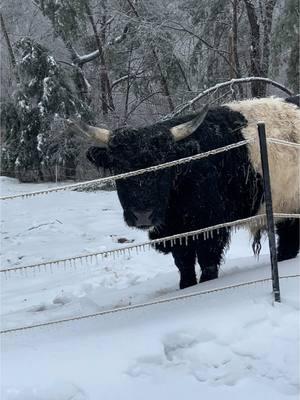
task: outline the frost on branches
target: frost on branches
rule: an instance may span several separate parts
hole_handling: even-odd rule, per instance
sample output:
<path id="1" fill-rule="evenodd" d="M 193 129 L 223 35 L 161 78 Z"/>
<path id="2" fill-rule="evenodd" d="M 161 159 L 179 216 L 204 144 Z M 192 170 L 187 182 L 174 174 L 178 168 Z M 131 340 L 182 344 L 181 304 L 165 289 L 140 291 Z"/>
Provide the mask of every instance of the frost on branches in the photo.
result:
<path id="1" fill-rule="evenodd" d="M 2 152 L 2 168 L 6 175 L 14 176 L 23 181 L 31 181 L 54 180 L 56 166 L 60 165 L 60 178 L 65 179 L 75 177 L 79 148 L 79 144 L 74 137 L 64 134 L 63 119 L 72 116 L 82 117 L 86 120 L 91 120 L 91 112 L 87 104 L 80 100 L 74 91 L 71 81 L 46 48 L 31 39 L 23 38 L 16 44 L 17 66 L 20 77 L 20 83 L 16 92 L 2 107 L 1 124 L 5 128 L 6 137 Z"/>

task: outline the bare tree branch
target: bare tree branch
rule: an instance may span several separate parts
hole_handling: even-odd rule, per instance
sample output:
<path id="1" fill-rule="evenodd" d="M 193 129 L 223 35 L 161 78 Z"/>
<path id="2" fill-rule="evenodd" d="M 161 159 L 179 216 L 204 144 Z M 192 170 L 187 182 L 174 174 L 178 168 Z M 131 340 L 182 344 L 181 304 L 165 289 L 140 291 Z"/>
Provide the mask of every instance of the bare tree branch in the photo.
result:
<path id="1" fill-rule="evenodd" d="M 161 85 L 163 91 L 168 101 L 170 111 L 174 111 L 174 105 L 171 96 L 168 83 L 166 77 L 165 77 L 162 69 L 160 60 L 156 50 L 154 46 L 151 46 L 151 51 L 153 55 L 154 59 L 156 63 L 156 66 L 159 72 Z M 140 20 L 140 16 L 131 0 L 126 0 L 129 5 L 135 16 Z"/>
<path id="2" fill-rule="evenodd" d="M 216 48 L 209 43 L 200 36 L 182 25 L 178 23 L 176 24 L 181 28 L 177 28 L 172 26 L 168 26 L 168 28 L 179 31 L 185 32 L 192 36 L 196 38 L 202 43 L 209 49 L 219 54 L 230 67 L 234 68 L 235 73 L 238 74 L 238 73 L 228 58 L 227 55 L 229 55 L 229 51 L 223 50 Z"/>
<path id="3" fill-rule="evenodd" d="M 94 60 L 100 57 L 100 53 L 99 49 L 85 55 L 81 56 L 77 53 L 76 52 L 77 55 L 75 59 L 73 60 L 74 64 L 78 65 L 79 66 L 83 66 L 84 64 Z M 123 30 L 123 31 L 120 35 L 113 39 L 108 42 L 108 46 L 110 46 L 121 43 L 122 41 L 126 39 L 129 27 L 126 25 Z M 100 33 L 102 29 L 103 31 L 103 28 L 101 28 Z"/>
<path id="4" fill-rule="evenodd" d="M 196 102 L 210 93 L 218 90 L 227 86 L 231 86 L 236 84 L 247 83 L 257 81 L 261 81 L 274 86 L 280 89 L 284 92 L 291 96 L 293 93 L 289 89 L 282 85 L 277 82 L 267 78 L 259 77 L 246 77 L 248 78 L 232 79 L 232 80 L 220 83 L 202 92 L 192 99 L 185 104 L 180 106 L 172 113 L 167 115 L 164 119 L 167 119 L 178 115 L 190 107 Z"/>
<path id="5" fill-rule="evenodd" d="M 144 77 L 140 74 L 144 73 L 142 72 L 138 73 L 133 73 L 125 75 L 112 82 L 111 87 L 112 89 L 117 85 L 129 79 L 133 79 L 142 78 Z"/>

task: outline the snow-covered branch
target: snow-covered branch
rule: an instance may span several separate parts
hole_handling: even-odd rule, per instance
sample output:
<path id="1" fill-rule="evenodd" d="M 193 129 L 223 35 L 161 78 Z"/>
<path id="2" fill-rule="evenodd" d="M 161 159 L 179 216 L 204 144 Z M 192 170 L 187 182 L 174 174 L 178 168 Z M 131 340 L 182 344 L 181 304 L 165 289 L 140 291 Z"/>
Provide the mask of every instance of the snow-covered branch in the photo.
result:
<path id="1" fill-rule="evenodd" d="M 133 73 L 128 75 L 128 74 L 123 76 L 116 80 L 112 82 L 111 88 L 112 88 L 121 83 L 127 80 L 128 79 L 138 78 L 142 78 L 144 76 L 141 76 L 142 72 L 140 73 Z"/>
<path id="2" fill-rule="evenodd" d="M 261 81 L 274 86 L 278 88 L 289 95 L 293 94 L 289 89 L 282 85 L 277 82 L 267 78 L 259 77 L 248 77 L 246 78 L 232 79 L 232 80 L 220 83 L 198 94 L 197 96 L 178 108 L 173 112 L 167 115 L 166 118 L 168 118 L 176 116 L 193 105 L 196 102 L 210 93 L 218 90 L 228 86 L 232 86 L 236 84 L 247 83 L 257 81 Z"/>
<path id="3" fill-rule="evenodd" d="M 77 53 L 76 52 L 76 57 L 74 58 L 73 63 L 81 67 L 83 65 L 88 62 L 92 61 L 100 56 L 100 53 L 98 49 L 92 52 L 81 56 Z M 109 41 L 108 46 L 110 46 L 121 43 L 126 37 L 129 28 L 127 24 L 123 30 L 122 34 Z"/>

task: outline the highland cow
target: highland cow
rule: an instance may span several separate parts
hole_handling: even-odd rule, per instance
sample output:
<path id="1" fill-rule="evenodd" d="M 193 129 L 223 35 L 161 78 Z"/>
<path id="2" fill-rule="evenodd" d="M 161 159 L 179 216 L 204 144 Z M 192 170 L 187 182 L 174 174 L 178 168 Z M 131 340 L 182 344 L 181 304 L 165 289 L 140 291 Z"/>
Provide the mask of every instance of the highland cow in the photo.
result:
<path id="1" fill-rule="evenodd" d="M 73 129 L 87 134 L 97 141 L 98 146 L 89 148 L 87 158 L 98 167 L 108 168 L 117 174 L 135 170 L 163 163 L 221 147 L 247 139 L 257 139 L 244 146 L 199 160 L 142 175 L 116 181 L 119 199 L 124 211 L 124 218 L 128 226 L 148 230 L 150 239 L 159 238 L 253 216 L 264 212 L 264 202 L 263 185 L 257 129 L 257 121 L 265 121 L 267 136 L 300 144 L 300 122 L 299 95 L 285 100 L 277 98 L 268 98 L 239 101 L 209 108 L 207 106 L 197 113 L 157 123 L 153 125 L 135 129 L 126 127 L 111 131 L 82 124 L 71 123 Z M 201 267 L 201 282 L 217 278 L 220 264 L 230 241 L 230 230 L 224 228 L 205 240 L 201 237 L 178 244 L 155 245 L 156 249 L 164 253 L 171 253 L 180 272 L 180 289 L 197 284 L 195 269 L 196 259 Z M 274 212 L 293 213 L 300 211 L 299 198 L 299 149 L 269 142 L 268 148 Z M 299 221 L 294 219 L 276 221 L 278 240 L 278 261 L 286 260 L 297 256 L 299 248 Z M 255 227 L 253 234 L 257 242 L 262 227 Z"/>

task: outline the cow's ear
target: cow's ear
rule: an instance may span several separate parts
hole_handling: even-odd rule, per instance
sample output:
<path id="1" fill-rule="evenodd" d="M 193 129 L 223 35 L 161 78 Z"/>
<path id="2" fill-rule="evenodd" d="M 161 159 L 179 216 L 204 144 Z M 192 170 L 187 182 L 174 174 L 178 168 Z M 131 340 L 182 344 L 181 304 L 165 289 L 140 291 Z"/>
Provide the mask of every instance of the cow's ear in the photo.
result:
<path id="1" fill-rule="evenodd" d="M 103 148 L 93 146 L 88 149 L 88 150 L 86 154 L 88 160 L 98 168 L 111 169 L 111 164 L 109 155 L 107 150 Z"/>

